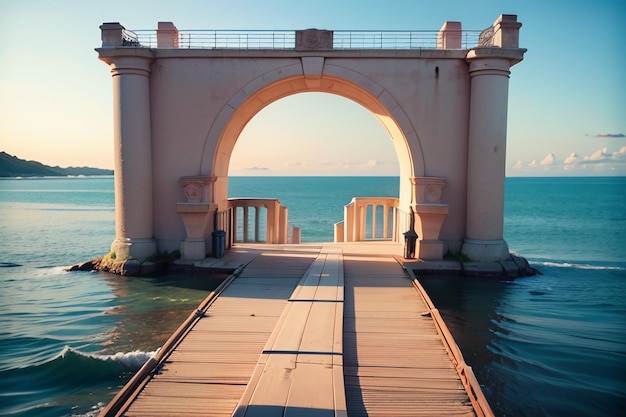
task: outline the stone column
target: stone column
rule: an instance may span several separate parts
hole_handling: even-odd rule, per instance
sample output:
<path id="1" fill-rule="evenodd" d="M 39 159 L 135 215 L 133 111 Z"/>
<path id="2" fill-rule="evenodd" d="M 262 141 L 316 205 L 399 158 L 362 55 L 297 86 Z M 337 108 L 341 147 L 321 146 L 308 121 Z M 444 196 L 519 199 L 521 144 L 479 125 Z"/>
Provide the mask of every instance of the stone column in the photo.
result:
<path id="1" fill-rule="evenodd" d="M 111 247 L 118 260 L 131 258 L 142 259 L 157 252 L 157 248 L 153 233 L 152 180 L 152 167 L 149 80 L 152 56 L 148 49 L 107 46 L 103 44 L 103 48 L 98 49 L 100 59 L 107 63 L 111 68 L 113 87 L 114 128 L 114 149 L 116 232 L 116 238 Z"/>
<path id="2" fill-rule="evenodd" d="M 467 220 L 466 238 L 462 247 L 462 253 L 473 260 L 489 262 L 507 259 L 509 255 L 509 248 L 503 237 L 504 197 L 508 95 L 510 67 L 521 61 L 526 50 L 518 47 L 519 31 L 521 25 L 515 15 L 501 15 L 487 31 L 489 35 L 482 45 L 469 51 L 467 57 L 471 86 L 469 131 L 468 135 Z"/>
<path id="3" fill-rule="evenodd" d="M 503 34 L 493 46 L 471 49 L 467 56 L 471 86 L 468 155 L 467 194 L 467 222 L 466 237 L 461 252 L 473 260 L 487 262 L 507 259 L 509 255 L 508 245 L 503 239 L 504 193 L 506 152 L 508 89 L 510 67 L 523 59 L 524 49 L 517 48 L 517 44 L 503 44 L 500 40 L 516 38 L 511 34 Z M 521 25 L 515 21 L 515 16 L 503 15 L 494 24 L 494 31 L 500 34 L 504 29 L 518 31 Z"/>
<path id="4" fill-rule="evenodd" d="M 467 223 L 466 238 L 462 248 L 463 254 L 476 261 L 496 261 L 509 257 L 508 245 L 503 239 L 504 192 L 508 90 L 509 63 L 507 59 L 487 57 L 479 59 L 475 58 L 470 61 L 471 90 L 469 132 L 467 190 Z"/>

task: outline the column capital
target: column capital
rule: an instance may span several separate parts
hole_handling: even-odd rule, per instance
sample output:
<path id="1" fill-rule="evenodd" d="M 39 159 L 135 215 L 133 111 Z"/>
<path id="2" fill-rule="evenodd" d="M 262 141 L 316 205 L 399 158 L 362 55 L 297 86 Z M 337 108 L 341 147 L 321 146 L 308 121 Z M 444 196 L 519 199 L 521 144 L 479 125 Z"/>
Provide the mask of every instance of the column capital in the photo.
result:
<path id="1" fill-rule="evenodd" d="M 99 59 L 109 65 L 111 69 L 112 76 L 124 74 L 129 74 L 142 75 L 148 77 L 151 71 L 151 64 L 154 58 L 150 50 L 146 49 L 133 50 L 121 49 L 100 48 L 95 50 L 99 53 Z"/>
<path id="2" fill-rule="evenodd" d="M 474 71 L 486 69 L 488 67 L 496 71 L 504 71 L 509 72 L 510 67 L 522 61 L 527 50 L 522 48 L 509 48 L 485 47 L 477 47 L 469 50 L 466 56 L 466 60 L 470 65 L 469 71 L 471 76 Z"/>

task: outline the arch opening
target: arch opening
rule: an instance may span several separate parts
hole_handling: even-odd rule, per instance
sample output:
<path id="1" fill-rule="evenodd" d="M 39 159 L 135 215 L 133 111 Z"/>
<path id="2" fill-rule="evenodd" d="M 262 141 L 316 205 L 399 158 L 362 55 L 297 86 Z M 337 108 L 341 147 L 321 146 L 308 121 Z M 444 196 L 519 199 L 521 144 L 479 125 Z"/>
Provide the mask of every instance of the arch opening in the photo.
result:
<path id="1" fill-rule="evenodd" d="M 424 163 L 421 149 L 411 151 L 408 136 L 412 136 L 411 140 L 419 149 L 420 143 L 415 130 L 402 110 L 383 89 L 379 89 L 377 95 L 361 85 L 369 82 L 371 90 L 371 80 L 363 80 L 361 75 L 349 73 L 348 77 L 353 75 L 358 80 L 352 80 L 322 75 L 312 86 L 305 76 L 290 77 L 269 84 L 265 83 L 260 88 L 248 93 L 245 87 L 242 91 L 243 97 L 235 96 L 223 110 L 207 137 L 207 143 L 215 143 L 215 153 L 209 146 L 205 146 L 201 167 L 201 172 L 216 178 L 214 189 L 214 200 L 221 209 L 228 206 L 228 183 L 229 167 L 233 151 L 241 134 L 250 121 L 265 108 L 280 99 L 300 93 L 328 93 L 340 96 L 358 104 L 371 113 L 383 126 L 392 142 L 397 156 L 400 182 L 399 191 L 400 207 L 408 211 L 413 201 L 413 188 L 410 180 L 416 176 L 422 176 L 424 172 Z M 416 161 L 414 154 L 418 156 Z"/>
<path id="2" fill-rule="evenodd" d="M 276 198 L 289 210 L 289 222 L 301 229 L 302 242 L 328 242 L 334 239 L 334 225 L 343 219 L 345 206 L 355 197 L 373 196 L 391 198 L 399 198 L 399 165 L 396 152 L 387 131 L 377 118 L 361 105 L 338 95 L 318 92 L 295 93 L 271 103 L 254 116 L 242 131 L 234 147 L 229 166 L 228 198 Z M 371 215 L 367 218 L 368 238 L 384 239 L 383 233 L 391 230 L 390 226 L 382 227 L 392 216 L 383 213 L 383 206 L 377 206 L 376 214 L 378 230 L 371 232 Z M 243 232 L 241 225 L 237 225 L 235 236 L 239 237 Z"/>

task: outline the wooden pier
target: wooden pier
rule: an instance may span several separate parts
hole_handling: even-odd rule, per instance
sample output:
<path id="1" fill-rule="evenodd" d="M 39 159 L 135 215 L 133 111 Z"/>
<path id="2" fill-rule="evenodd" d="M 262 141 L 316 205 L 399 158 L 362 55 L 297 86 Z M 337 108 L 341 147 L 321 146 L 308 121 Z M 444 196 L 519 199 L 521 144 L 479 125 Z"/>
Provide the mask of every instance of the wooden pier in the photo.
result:
<path id="1" fill-rule="evenodd" d="M 403 270 L 397 245 L 382 243 L 356 244 L 239 245 L 213 266 L 237 268 L 236 272 L 208 297 L 168 341 L 102 412 L 100 416 L 233 416 L 237 417 L 304 416 L 489 416 L 493 415 L 470 368 L 466 364 L 436 310 L 411 272 Z"/>

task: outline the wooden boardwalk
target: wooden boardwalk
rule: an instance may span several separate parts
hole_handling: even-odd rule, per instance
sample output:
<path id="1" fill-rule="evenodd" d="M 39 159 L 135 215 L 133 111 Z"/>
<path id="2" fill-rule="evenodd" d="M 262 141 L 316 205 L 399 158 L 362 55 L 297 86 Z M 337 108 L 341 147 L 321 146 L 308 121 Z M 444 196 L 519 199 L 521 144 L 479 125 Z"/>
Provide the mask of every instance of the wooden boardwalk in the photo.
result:
<path id="1" fill-rule="evenodd" d="M 398 248 L 391 248 L 388 255 L 366 255 L 367 249 L 356 245 L 238 246 L 220 263 L 246 264 L 237 277 L 232 277 L 192 315 L 160 352 L 102 412 L 100 416 L 234 416 L 238 417 L 341 416 L 492 415 L 484 398 L 466 385 L 465 364 L 454 357 L 456 347 L 445 341 L 435 319 L 439 314 L 420 294 L 420 288 L 391 254 Z"/>

